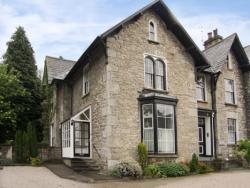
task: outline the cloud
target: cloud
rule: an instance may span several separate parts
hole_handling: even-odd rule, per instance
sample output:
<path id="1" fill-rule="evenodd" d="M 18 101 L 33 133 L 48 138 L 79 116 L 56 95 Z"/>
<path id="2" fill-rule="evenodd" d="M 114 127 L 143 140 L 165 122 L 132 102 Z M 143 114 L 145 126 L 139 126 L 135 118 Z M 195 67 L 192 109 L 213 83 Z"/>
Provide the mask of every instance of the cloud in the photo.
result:
<path id="1" fill-rule="evenodd" d="M 182 22 L 185 28 L 199 47 L 203 50 L 203 43 L 207 38 L 207 33 L 212 31 L 217 28 L 219 32 L 221 36 L 226 37 L 234 33 L 238 33 L 239 36 L 241 41 L 244 46 L 250 44 L 249 29 L 250 31 L 250 20 L 246 18 L 237 15 L 231 14 L 204 14 L 198 16 L 180 17 L 180 21 Z"/>
<path id="2" fill-rule="evenodd" d="M 29 1 L 34 3 L 26 4 L 26 8 L 28 7 L 33 8 L 33 11 L 27 12 L 19 7 L 11 6 L 0 2 L 0 8 L 1 12 L 0 17 L 0 44 L 4 44 L 0 46 L 0 57 L 6 50 L 6 42 L 11 38 L 11 34 L 15 32 L 15 28 L 20 25 L 24 27 L 27 35 L 34 49 L 37 62 L 39 69 L 43 69 L 44 57 L 47 55 L 58 56 L 62 55 L 65 58 L 77 60 L 91 41 L 98 35 L 113 25 L 113 22 L 102 22 L 92 21 L 96 19 L 91 17 L 94 10 L 93 5 L 91 5 L 93 9 L 85 12 L 86 17 L 82 20 L 65 18 L 61 15 L 55 13 L 58 12 L 53 9 L 53 5 L 36 3 L 39 1 Z M 93 12 L 89 14 L 88 12 Z"/>
<path id="3" fill-rule="evenodd" d="M 27 35 L 34 49 L 37 62 L 39 69 L 43 69 L 44 58 L 46 55 L 59 56 L 69 59 L 77 60 L 95 37 L 100 34 L 123 18 L 130 15 L 131 11 L 142 6 L 142 4 L 146 4 L 145 0 L 138 1 L 126 0 L 128 1 L 118 0 L 111 3 L 107 0 L 93 0 L 89 1 L 75 0 L 70 1 L 66 0 L 57 1 L 45 0 L 40 1 L 20 0 L 5 1 L 5 3 L 0 0 L 0 8 L 1 12 L 0 17 L 0 57 L 6 51 L 6 47 L 5 43 L 9 40 L 16 27 L 20 25 L 24 27 Z M 179 11 L 174 7 L 173 13 L 177 14 L 177 17 L 200 48 L 203 49 L 202 43 L 207 37 L 207 32 L 211 31 L 215 28 L 218 28 L 220 34 L 225 37 L 232 33 L 237 32 L 244 45 L 250 44 L 250 38 L 248 32 L 250 29 L 250 21 L 246 18 L 233 14 L 213 14 L 203 13 L 195 17 L 193 14 L 184 15 L 183 11 Z M 126 7 L 127 8 L 118 9 L 115 7 Z"/>

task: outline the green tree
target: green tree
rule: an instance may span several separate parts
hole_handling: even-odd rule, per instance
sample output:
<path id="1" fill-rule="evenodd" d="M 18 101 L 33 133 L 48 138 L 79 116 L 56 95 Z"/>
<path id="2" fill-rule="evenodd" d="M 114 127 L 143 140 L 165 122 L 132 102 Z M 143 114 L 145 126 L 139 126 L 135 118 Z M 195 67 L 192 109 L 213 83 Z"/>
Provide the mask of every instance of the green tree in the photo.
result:
<path id="1" fill-rule="evenodd" d="M 3 143 L 8 140 L 13 140 L 15 134 L 17 122 L 17 115 L 23 112 L 24 110 L 23 106 L 19 104 L 14 103 L 14 101 L 19 100 L 19 99 L 24 97 L 28 97 L 28 94 L 18 79 L 16 75 L 14 75 L 12 71 L 7 72 L 7 65 L 1 64 L 0 65 L 0 143 Z"/>
<path id="2" fill-rule="evenodd" d="M 28 149 L 27 147 L 28 152 L 28 156 L 31 157 L 37 157 L 38 153 L 37 140 L 36 130 L 34 126 L 30 124 L 29 124 L 27 129 L 26 140 L 27 138 L 27 143 Z"/>
<path id="3" fill-rule="evenodd" d="M 39 139 L 40 141 L 42 138 L 41 115 L 42 111 L 41 105 L 42 99 L 41 81 L 37 78 L 37 68 L 35 63 L 34 52 L 30 43 L 26 35 L 23 27 L 18 27 L 16 31 L 12 36 L 10 41 L 7 44 L 7 50 L 3 57 L 4 63 L 8 65 L 8 71 L 12 71 L 15 72 L 18 78 L 28 93 L 29 91 L 29 97 L 25 96 L 13 101 L 13 103 L 24 108 L 24 110 L 17 114 L 17 121 L 18 129 L 22 130 L 26 130 L 28 123 L 31 122 L 35 126 L 36 126 Z"/>

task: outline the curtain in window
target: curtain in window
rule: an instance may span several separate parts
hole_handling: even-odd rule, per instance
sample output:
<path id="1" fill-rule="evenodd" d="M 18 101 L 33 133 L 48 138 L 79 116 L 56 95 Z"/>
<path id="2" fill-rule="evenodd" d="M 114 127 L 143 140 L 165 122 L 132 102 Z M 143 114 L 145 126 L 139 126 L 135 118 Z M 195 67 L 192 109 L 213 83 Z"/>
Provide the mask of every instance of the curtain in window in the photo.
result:
<path id="1" fill-rule="evenodd" d="M 228 119 L 228 143 L 231 144 L 236 144 L 236 120 L 234 119 Z"/>
<path id="2" fill-rule="evenodd" d="M 144 142 L 147 147 L 148 152 L 154 152 L 154 137 L 153 120 L 153 104 L 145 104 L 147 105 L 143 105 L 143 138 Z"/>
<path id="3" fill-rule="evenodd" d="M 157 60 L 155 64 L 156 68 L 156 89 L 163 90 L 164 88 L 164 66 L 163 62 L 162 62 L 158 60 Z"/>
<path id="4" fill-rule="evenodd" d="M 174 153 L 175 151 L 175 139 L 174 120 L 174 107 L 170 105 L 158 104 L 157 105 L 157 122 L 158 128 L 157 126 L 158 142 L 158 152 L 161 153 Z"/>
<path id="5" fill-rule="evenodd" d="M 229 103 L 233 104 L 235 103 L 234 88 L 234 82 L 233 80 L 225 79 L 225 92 L 226 102 Z"/>
<path id="6" fill-rule="evenodd" d="M 149 59 L 151 58 L 146 58 L 145 61 L 145 85 L 147 88 L 151 88 L 155 87 L 153 85 L 154 69 L 154 65 L 153 60 Z"/>

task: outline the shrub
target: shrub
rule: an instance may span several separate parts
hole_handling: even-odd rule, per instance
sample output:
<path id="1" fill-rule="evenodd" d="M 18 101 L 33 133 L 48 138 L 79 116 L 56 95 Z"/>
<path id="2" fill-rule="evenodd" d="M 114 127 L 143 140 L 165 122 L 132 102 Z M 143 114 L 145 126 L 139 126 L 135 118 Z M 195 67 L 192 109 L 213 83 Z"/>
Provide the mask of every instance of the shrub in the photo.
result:
<path id="1" fill-rule="evenodd" d="M 238 147 L 237 145 L 234 151 L 235 155 L 240 158 L 243 159 L 245 159 L 248 163 L 249 165 L 250 161 L 250 140 L 243 140 L 239 141 Z"/>
<path id="2" fill-rule="evenodd" d="M 12 163 L 14 162 L 10 159 L 8 159 L 0 158 L 0 166 L 6 166 L 14 164 Z"/>
<path id="3" fill-rule="evenodd" d="M 148 165 L 144 170 L 144 175 L 154 177 L 159 176 L 160 178 L 161 174 L 160 170 L 159 165 L 155 164 L 150 164 L 152 165 Z"/>
<path id="4" fill-rule="evenodd" d="M 142 170 L 140 166 L 138 165 L 128 163 L 124 162 L 123 162 L 121 163 L 120 163 L 114 166 L 114 167 L 111 171 L 110 175 L 112 176 L 121 178 L 122 177 L 135 177 L 137 178 L 142 176 Z"/>
<path id="5" fill-rule="evenodd" d="M 213 169 L 204 163 L 202 162 L 198 162 L 197 171 L 197 173 L 202 174 L 210 172 L 214 171 L 213 170 Z"/>
<path id="6" fill-rule="evenodd" d="M 198 158 L 196 154 L 194 153 L 192 156 L 192 158 L 189 164 L 190 172 L 196 172 L 198 168 Z"/>
<path id="7" fill-rule="evenodd" d="M 170 177 L 185 176 L 189 174 L 189 169 L 184 165 L 177 163 L 162 163 L 164 164 L 160 164 L 159 167 L 161 175 Z"/>
<path id="8" fill-rule="evenodd" d="M 146 146 L 144 143 L 140 143 L 138 146 L 138 153 L 139 159 L 139 163 L 142 169 L 144 170 L 148 163 L 148 154 Z"/>
<path id="9" fill-rule="evenodd" d="M 30 157 L 30 161 L 32 166 L 39 166 L 43 163 L 42 162 L 41 158 L 37 157 L 32 158 L 34 157 Z"/>

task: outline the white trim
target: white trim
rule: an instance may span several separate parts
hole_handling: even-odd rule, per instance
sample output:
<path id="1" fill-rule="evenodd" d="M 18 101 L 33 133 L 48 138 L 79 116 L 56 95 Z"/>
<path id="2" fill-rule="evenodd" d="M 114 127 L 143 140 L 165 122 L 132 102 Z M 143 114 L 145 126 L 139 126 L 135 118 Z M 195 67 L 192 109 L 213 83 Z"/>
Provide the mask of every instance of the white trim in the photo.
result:
<path id="1" fill-rule="evenodd" d="M 157 25 L 154 19 L 150 19 L 148 23 L 148 39 L 152 41 L 158 42 L 158 36 Z M 150 23 L 152 22 L 154 26 L 154 38 L 153 41 L 150 37 Z"/>
<path id="2" fill-rule="evenodd" d="M 92 114 L 91 105 L 87 107 L 78 113 L 69 120 L 73 121 L 71 120 L 78 122 L 89 122 L 90 126 L 90 147 L 89 145 L 90 149 L 90 156 L 88 157 L 79 157 L 75 156 L 73 158 L 91 159 L 92 159 L 93 146 L 92 145 Z M 90 112 L 90 117 L 89 121 L 81 120 L 75 118 L 80 115 L 82 113 L 88 110 L 89 110 Z M 73 141 L 73 145 L 72 143 L 73 149 L 74 152 L 74 139 Z M 72 154 L 74 155 L 74 153 Z"/>

